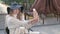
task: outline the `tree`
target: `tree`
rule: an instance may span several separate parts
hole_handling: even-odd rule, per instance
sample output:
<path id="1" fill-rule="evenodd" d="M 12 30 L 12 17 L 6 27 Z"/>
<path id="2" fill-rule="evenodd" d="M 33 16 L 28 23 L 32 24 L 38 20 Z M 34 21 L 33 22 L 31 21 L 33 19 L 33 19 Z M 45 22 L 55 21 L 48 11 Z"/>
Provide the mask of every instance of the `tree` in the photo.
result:
<path id="1" fill-rule="evenodd" d="M 15 2 L 23 4 L 24 3 L 24 0 L 0 0 L 2 1 L 9 5 L 13 2 Z M 29 1 L 28 4 L 30 2 L 32 4 L 34 0 L 28 0 Z M 26 3 L 27 0 L 25 0 Z"/>

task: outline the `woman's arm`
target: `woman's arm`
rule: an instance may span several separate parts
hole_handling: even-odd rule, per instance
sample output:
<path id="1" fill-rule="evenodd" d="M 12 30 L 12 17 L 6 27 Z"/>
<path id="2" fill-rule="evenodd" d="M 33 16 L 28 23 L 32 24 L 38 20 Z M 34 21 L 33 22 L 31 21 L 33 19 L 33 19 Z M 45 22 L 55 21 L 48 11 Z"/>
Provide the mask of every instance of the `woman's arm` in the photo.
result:
<path id="1" fill-rule="evenodd" d="M 28 29 L 31 28 L 33 25 L 39 21 L 39 17 L 37 12 L 34 8 L 33 10 L 33 16 L 34 18 L 30 20 L 28 20 L 28 23 L 24 26 Z"/>
<path id="2" fill-rule="evenodd" d="M 29 24 L 34 24 L 38 22 L 39 21 L 39 17 L 37 12 L 36 9 L 33 9 L 33 16 L 34 18 L 30 20 Z"/>
<path id="3" fill-rule="evenodd" d="M 11 18 L 9 21 L 9 23 L 7 23 L 9 28 L 17 28 L 25 25 L 28 24 L 24 22 L 26 21 L 20 21 L 20 20 L 15 18 Z"/>

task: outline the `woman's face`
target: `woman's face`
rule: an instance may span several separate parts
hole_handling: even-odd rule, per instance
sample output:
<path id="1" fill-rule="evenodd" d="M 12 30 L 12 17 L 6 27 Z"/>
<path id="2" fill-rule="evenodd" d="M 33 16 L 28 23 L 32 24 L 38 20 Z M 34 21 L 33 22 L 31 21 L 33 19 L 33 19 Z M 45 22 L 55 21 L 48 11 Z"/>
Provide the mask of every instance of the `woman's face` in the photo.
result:
<path id="1" fill-rule="evenodd" d="M 19 9 L 15 9 L 14 11 L 13 9 L 13 14 L 18 14 L 20 12 Z"/>

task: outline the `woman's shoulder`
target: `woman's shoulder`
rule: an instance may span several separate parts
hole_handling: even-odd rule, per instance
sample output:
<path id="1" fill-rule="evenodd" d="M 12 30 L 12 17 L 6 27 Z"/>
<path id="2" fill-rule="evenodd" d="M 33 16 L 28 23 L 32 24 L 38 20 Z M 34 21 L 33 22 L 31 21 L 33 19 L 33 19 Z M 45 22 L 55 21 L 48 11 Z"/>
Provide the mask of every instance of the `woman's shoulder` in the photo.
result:
<path id="1" fill-rule="evenodd" d="M 10 15 L 6 15 L 6 19 L 8 17 L 10 17 Z"/>
<path id="2" fill-rule="evenodd" d="M 9 20 L 13 18 L 9 15 L 6 15 L 6 19 Z"/>

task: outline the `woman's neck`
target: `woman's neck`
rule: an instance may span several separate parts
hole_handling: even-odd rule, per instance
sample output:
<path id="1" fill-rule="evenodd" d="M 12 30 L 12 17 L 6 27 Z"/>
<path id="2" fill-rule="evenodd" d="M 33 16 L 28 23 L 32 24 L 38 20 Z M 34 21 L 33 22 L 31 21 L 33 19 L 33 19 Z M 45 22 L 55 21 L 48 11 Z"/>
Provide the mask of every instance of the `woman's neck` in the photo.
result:
<path id="1" fill-rule="evenodd" d="M 17 15 L 15 14 L 10 14 L 10 16 L 17 18 Z"/>

